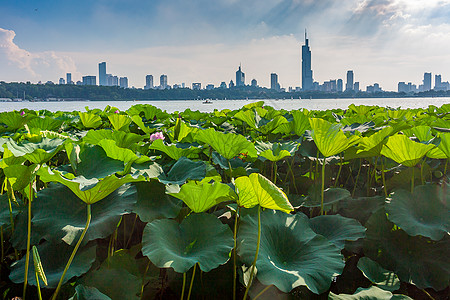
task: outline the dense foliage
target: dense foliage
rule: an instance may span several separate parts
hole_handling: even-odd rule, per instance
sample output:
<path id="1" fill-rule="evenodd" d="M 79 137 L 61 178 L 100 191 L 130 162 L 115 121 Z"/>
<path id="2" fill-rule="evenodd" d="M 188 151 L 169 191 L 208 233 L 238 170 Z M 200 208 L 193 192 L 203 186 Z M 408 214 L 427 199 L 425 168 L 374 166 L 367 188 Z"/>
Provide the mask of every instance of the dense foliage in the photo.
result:
<path id="1" fill-rule="evenodd" d="M 28 299 L 240 299 L 447 299 L 449 293 L 450 201 L 448 166 L 450 155 L 450 104 L 422 109 L 391 109 L 372 106 L 351 106 L 346 110 L 312 111 L 284 111 L 256 102 L 234 111 L 226 110 L 209 113 L 188 110 L 170 114 L 150 105 L 136 105 L 123 112 L 111 107 L 72 113 L 22 110 L 0 113 L 0 195 L 1 273 L 0 291 L 4 300 L 19 296 Z"/>

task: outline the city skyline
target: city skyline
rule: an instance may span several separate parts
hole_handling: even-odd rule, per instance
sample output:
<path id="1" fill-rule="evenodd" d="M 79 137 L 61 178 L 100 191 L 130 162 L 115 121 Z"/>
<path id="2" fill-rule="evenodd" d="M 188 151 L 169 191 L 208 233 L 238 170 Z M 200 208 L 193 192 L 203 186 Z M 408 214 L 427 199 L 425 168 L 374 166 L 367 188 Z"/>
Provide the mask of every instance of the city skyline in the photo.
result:
<path id="1" fill-rule="evenodd" d="M 172 83 L 184 83 L 202 82 L 204 86 L 234 79 L 236 67 L 241 62 L 248 82 L 255 78 L 260 86 L 270 87 L 270 73 L 278 73 L 280 83 L 284 88 L 301 86 L 301 50 L 304 28 L 308 28 L 311 49 L 314 80 L 321 83 L 333 79 L 345 78 L 346 70 L 353 70 L 361 88 L 378 83 L 386 90 L 397 90 L 397 82 L 411 82 L 421 84 L 424 72 L 442 75 L 444 79 L 450 77 L 450 55 L 447 50 L 450 46 L 450 2 L 433 0 L 349 1 L 340 4 L 329 0 L 311 1 L 290 0 L 260 1 L 221 0 L 216 3 L 201 1 L 189 4 L 178 1 L 154 1 L 150 4 L 124 0 L 100 1 L 93 4 L 83 0 L 76 3 L 33 2 L 27 1 L 3 3 L 0 15 L 0 81 L 56 81 L 67 73 L 71 73 L 73 81 L 81 80 L 81 76 L 97 74 L 97 63 L 107 61 L 111 74 L 121 74 L 128 77 L 129 85 L 144 88 L 146 75 L 167 74 Z"/>

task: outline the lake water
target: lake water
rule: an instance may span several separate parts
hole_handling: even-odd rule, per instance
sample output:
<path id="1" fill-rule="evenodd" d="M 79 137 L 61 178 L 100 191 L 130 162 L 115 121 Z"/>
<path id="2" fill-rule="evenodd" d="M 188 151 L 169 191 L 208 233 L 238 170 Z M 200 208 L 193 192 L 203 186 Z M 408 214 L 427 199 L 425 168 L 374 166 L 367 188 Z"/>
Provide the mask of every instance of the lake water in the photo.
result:
<path id="1" fill-rule="evenodd" d="M 213 100 L 211 104 L 203 104 L 202 101 L 194 100 L 172 100 L 168 101 L 78 101 L 56 102 L 0 102 L 0 112 L 18 110 L 25 108 L 33 110 L 38 110 L 45 109 L 51 111 L 85 111 L 85 107 L 103 109 L 108 105 L 115 107 L 123 111 L 136 104 L 150 104 L 155 106 L 170 113 L 177 111 L 183 111 L 188 108 L 205 112 L 211 112 L 215 109 L 219 110 L 228 109 L 238 109 L 247 104 L 259 101 L 260 100 Z M 264 99 L 265 105 L 269 105 L 277 109 L 296 110 L 301 108 L 305 108 L 311 110 L 323 110 L 339 108 L 346 109 L 350 104 L 361 105 L 377 105 L 382 107 L 405 108 L 425 108 L 431 105 L 440 106 L 444 104 L 450 103 L 450 97 L 443 98 L 365 98 L 343 99 L 292 99 L 284 100 Z"/>

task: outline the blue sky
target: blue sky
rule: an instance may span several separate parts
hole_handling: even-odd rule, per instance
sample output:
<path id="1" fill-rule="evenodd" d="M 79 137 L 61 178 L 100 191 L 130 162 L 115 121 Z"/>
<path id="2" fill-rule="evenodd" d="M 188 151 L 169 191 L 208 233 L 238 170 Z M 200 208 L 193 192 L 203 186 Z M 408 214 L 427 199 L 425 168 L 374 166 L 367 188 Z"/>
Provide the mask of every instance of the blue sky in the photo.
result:
<path id="1" fill-rule="evenodd" d="M 361 87 L 377 82 L 387 90 L 395 90 L 399 80 L 420 84 L 424 71 L 442 75 L 444 82 L 450 79 L 450 0 L 347 0 L 343 1 L 325 0 L 172 0 L 140 1 L 135 0 L 59 1 L 0 0 L 0 81 L 56 81 L 67 72 L 72 72 L 76 81 L 83 75 L 98 75 L 97 62 L 106 61 L 108 73 L 128 77 L 131 85 L 142 88 L 146 74 L 152 74 L 157 78 L 162 74 L 168 74 L 169 84 L 198 82 L 218 84 L 233 79 L 237 67 L 241 62 L 248 82 L 255 77 L 262 86 L 269 86 L 270 72 L 276 72 L 283 87 L 300 86 L 300 47 L 303 42 L 304 28 L 308 29 L 312 51 L 313 76 L 316 81 L 344 78 L 347 70 L 354 70 L 356 80 L 361 81 Z"/>

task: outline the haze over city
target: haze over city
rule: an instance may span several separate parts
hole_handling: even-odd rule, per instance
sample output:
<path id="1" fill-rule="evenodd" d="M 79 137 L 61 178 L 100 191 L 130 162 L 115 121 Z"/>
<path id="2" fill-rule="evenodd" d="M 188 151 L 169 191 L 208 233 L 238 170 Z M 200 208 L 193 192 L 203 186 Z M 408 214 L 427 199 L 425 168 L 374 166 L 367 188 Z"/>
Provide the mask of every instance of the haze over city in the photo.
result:
<path id="1" fill-rule="evenodd" d="M 270 87 L 270 73 L 277 72 L 282 88 L 301 86 L 301 47 L 304 42 L 304 29 L 307 28 L 312 54 L 312 65 L 314 80 L 320 82 L 340 78 L 345 79 L 347 70 L 353 70 L 355 78 L 363 87 L 377 82 L 386 90 L 397 90 L 398 81 L 421 83 L 425 72 L 442 75 L 443 80 L 449 80 L 450 73 L 450 0 L 389 0 L 371 1 L 351 0 L 340 2 L 329 0 L 279 0 L 275 1 L 257 0 L 182 1 L 178 0 L 142 2 L 133 0 L 85 1 L 70 2 L 36 1 L 2 1 L 0 13 L 0 81 L 56 81 L 70 71 L 74 80 L 80 80 L 82 75 L 98 75 L 98 62 L 108 61 L 108 72 L 129 78 L 129 86 L 144 87 L 146 74 L 168 74 L 170 84 L 184 82 L 188 87 L 194 82 L 218 84 L 234 79 L 236 68 L 242 62 L 248 85 L 254 77 L 260 86 Z"/>

